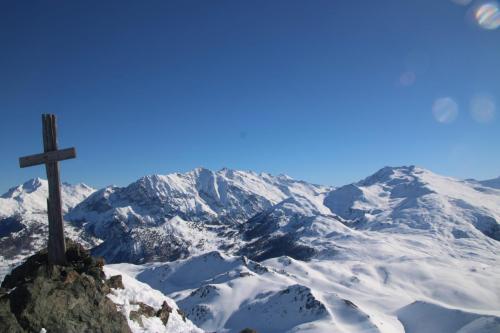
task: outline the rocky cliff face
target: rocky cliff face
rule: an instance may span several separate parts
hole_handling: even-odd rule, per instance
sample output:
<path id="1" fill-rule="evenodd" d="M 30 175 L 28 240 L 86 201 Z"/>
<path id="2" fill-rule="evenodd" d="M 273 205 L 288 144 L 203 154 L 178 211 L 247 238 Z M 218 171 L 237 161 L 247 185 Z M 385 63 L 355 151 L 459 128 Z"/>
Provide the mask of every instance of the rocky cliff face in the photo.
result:
<path id="1" fill-rule="evenodd" d="M 126 333 L 152 332 L 161 333 L 199 333 L 203 332 L 188 320 L 175 302 L 147 286 L 129 277 L 124 277 L 111 269 L 104 269 L 104 259 L 92 257 L 82 246 L 67 239 L 67 249 L 66 254 L 67 262 L 66 266 L 50 266 L 47 261 L 47 251 L 43 250 L 31 256 L 22 264 L 5 277 L 0 289 L 0 332 L 18 333 L 25 332 L 60 332 L 69 333 L 92 332 L 111 333 L 115 332 Z"/>
<path id="2" fill-rule="evenodd" d="M 68 260 L 68 266 L 48 266 L 46 250 L 39 252 L 32 256 L 23 264 L 12 271 L 4 280 L 1 286 L 0 307 L 0 332 L 39 332 L 43 329 L 49 332 L 86 332 L 90 331 L 109 332 L 131 332 L 126 319 L 117 309 L 114 303 L 106 296 L 110 291 L 110 287 L 118 287 L 121 278 L 112 278 L 106 282 L 102 268 L 103 262 L 92 257 L 81 246 L 70 242 L 66 253 Z"/>

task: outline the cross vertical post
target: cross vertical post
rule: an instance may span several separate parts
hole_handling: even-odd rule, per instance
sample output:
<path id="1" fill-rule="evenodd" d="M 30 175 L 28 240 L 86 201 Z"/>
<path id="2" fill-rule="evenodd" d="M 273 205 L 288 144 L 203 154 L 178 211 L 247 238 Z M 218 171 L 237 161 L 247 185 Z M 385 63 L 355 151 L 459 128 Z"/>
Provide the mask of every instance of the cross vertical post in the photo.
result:
<path id="1" fill-rule="evenodd" d="M 49 227 L 48 254 L 48 259 L 50 264 L 59 265 L 66 265 L 64 230 L 63 220 L 59 168 L 59 161 L 76 157 L 76 152 L 74 148 L 58 150 L 57 138 L 56 117 L 52 114 L 42 114 L 44 153 L 23 157 L 19 159 L 21 168 L 41 164 L 45 164 L 49 190 L 49 195 L 47 201 L 47 207 Z"/>
<path id="2" fill-rule="evenodd" d="M 49 196 L 47 200 L 47 205 L 49 224 L 49 235 L 48 250 L 49 262 L 55 264 L 62 265 L 66 263 L 65 252 L 64 227 L 63 224 L 61 194 L 60 184 L 59 161 L 46 162 L 46 171 L 49 187 Z M 57 151 L 57 131 L 55 117 L 54 115 L 42 115 L 44 152 Z"/>

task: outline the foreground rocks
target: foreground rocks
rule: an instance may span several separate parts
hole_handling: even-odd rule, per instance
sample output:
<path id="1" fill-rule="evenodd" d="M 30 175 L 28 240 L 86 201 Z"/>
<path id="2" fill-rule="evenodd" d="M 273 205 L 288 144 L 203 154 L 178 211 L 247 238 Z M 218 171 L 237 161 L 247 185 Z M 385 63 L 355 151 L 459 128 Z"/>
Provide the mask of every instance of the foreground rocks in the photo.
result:
<path id="1" fill-rule="evenodd" d="M 169 319 L 173 309 L 165 301 L 159 310 L 155 310 L 153 307 L 141 302 L 139 302 L 134 305 L 138 305 L 139 309 L 135 311 L 131 311 L 129 317 L 132 320 L 136 321 L 142 327 L 144 327 L 142 321 L 142 316 L 151 318 L 153 317 L 157 317 L 161 320 L 164 325 L 167 325 Z M 185 318 L 183 314 L 180 310 L 177 310 L 182 317 L 185 322 Z"/>
<path id="2" fill-rule="evenodd" d="M 47 264 L 47 251 L 42 251 L 28 258 L 27 261 L 7 275 L 1 285 L 0 294 L 0 332 L 40 332 L 43 328 L 48 332 L 103 332 L 131 332 L 126 319 L 117 309 L 114 303 L 106 297 L 111 288 L 123 288 L 121 276 L 113 277 L 106 281 L 103 269 L 104 261 L 93 258 L 81 245 L 68 241 L 66 255 L 68 262 L 67 266 L 52 266 Z"/>

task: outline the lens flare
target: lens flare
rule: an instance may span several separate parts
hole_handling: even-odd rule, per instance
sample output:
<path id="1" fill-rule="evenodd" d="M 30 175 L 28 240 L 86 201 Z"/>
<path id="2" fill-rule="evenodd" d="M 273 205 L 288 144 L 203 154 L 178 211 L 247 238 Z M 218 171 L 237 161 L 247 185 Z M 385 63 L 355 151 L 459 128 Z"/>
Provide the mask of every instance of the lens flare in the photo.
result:
<path id="1" fill-rule="evenodd" d="M 436 100 L 433 105 L 432 110 L 434 116 L 436 120 L 440 123 L 445 123 L 445 124 L 453 122 L 456 118 L 458 114 L 458 104 L 450 97 L 444 97 Z"/>
<path id="2" fill-rule="evenodd" d="M 477 22 L 480 27 L 489 30 L 493 30 L 500 27 L 500 8 L 498 4 L 493 2 L 489 2 L 491 3 L 486 3 L 478 7 L 475 11 L 474 15 Z"/>
<path id="3" fill-rule="evenodd" d="M 473 119 L 479 123 L 488 123 L 492 121 L 495 115 L 495 107 L 496 109 L 495 101 L 492 96 L 486 95 L 477 95 L 472 98 L 470 105 L 470 111 Z"/>

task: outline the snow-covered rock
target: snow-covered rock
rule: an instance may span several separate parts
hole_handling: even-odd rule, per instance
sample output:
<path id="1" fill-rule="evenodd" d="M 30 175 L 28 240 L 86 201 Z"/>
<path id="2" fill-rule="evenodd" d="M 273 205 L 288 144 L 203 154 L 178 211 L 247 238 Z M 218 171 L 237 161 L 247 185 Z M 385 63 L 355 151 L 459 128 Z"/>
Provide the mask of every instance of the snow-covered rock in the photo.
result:
<path id="1" fill-rule="evenodd" d="M 123 289 L 111 289 L 111 293 L 107 295 L 117 306 L 118 310 L 127 318 L 128 325 L 133 333 L 144 333 L 148 332 L 161 333 L 204 333 L 204 331 L 195 326 L 191 321 L 183 316 L 175 302 L 158 291 L 153 289 L 149 286 L 134 279 L 126 275 L 122 275 Z M 141 314 L 139 321 L 131 319 L 131 312 L 139 310 L 139 304 L 143 304 L 152 308 L 157 311 L 163 307 L 165 301 L 168 306 L 170 311 L 167 322 L 165 325 L 160 318 L 156 316 L 149 317 Z M 104 268 L 105 274 L 109 277 L 122 274 L 112 268 L 106 266 Z"/>

